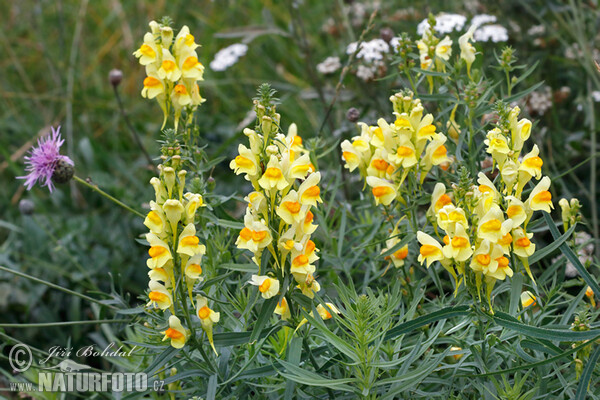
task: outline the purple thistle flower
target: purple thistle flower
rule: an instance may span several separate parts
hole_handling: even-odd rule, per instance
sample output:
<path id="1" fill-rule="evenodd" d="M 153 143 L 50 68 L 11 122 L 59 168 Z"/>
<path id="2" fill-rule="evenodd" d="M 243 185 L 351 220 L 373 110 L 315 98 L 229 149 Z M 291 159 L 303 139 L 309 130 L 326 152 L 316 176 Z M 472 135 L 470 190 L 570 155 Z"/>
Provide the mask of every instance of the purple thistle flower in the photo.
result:
<path id="1" fill-rule="evenodd" d="M 45 137 L 38 139 L 37 147 L 33 147 L 30 151 L 29 155 L 24 157 L 28 174 L 24 176 L 17 177 L 17 179 L 26 179 L 24 186 L 30 191 L 36 182 L 40 182 L 42 187 L 47 187 L 51 193 L 54 189 L 54 183 L 52 180 L 53 175 L 58 165 L 66 163 L 71 166 L 75 165 L 69 157 L 60 154 L 60 148 L 64 142 L 60 134 L 60 126 L 55 130 L 52 126 L 52 133 Z"/>

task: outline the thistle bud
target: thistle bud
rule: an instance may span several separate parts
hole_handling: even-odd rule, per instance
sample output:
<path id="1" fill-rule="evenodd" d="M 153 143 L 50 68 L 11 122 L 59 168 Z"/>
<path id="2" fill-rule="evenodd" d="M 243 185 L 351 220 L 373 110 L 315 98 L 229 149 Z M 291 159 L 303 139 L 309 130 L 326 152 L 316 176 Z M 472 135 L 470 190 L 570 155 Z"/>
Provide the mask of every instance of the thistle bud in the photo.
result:
<path id="1" fill-rule="evenodd" d="M 346 117 L 350 122 L 355 123 L 359 120 L 360 114 L 360 112 L 354 107 L 353 107 L 347 110 Z"/>
<path id="2" fill-rule="evenodd" d="M 26 199 L 22 199 L 19 203 L 19 208 L 20 212 L 24 215 L 31 215 L 34 213 L 35 207 L 34 203 L 30 200 Z"/>
<path id="3" fill-rule="evenodd" d="M 111 84 L 115 87 L 117 87 L 121 82 L 123 77 L 123 73 L 121 70 L 117 69 L 111 69 L 109 73 L 109 80 Z"/>
<path id="4" fill-rule="evenodd" d="M 58 184 L 62 184 L 66 183 L 70 181 L 74 175 L 74 166 L 65 160 L 63 159 L 58 159 L 55 166 L 52 176 L 52 181 Z"/>

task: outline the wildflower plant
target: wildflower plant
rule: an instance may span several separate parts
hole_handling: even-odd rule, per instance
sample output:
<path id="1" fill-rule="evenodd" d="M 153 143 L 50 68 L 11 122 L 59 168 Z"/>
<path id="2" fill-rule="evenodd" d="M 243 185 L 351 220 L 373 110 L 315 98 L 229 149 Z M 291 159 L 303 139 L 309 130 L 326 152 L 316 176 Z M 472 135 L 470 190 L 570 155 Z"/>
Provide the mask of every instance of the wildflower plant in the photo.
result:
<path id="1" fill-rule="evenodd" d="M 316 277 L 316 262 L 319 258 L 315 244 L 311 239 L 311 234 L 317 229 L 311 209 L 322 202 L 319 185 L 321 176 L 311 161 L 309 153 L 304 147 L 295 124 L 291 124 L 286 135 L 281 133 L 280 116 L 276 111 L 274 92 L 269 85 L 262 85 L 254 101 L 257 123 L 255 129 L 245 128 L 244 133 L 249 139 L 249 148 L 241 143 L 238 148 L 239 154 L 231 161 L 230 166 L 236 174 L 243 174 L 245 179 L 251 183 L 254 190 L 244 198 L 248 204 L 244 219 L 244 227 L 239 233 L 236 243 L 237 248 L 251 251 L 253 262 L 256 266 L 256 272 L 248 283 L 256 287 L 264 299 L 277 299 L 271 303 L 272 310 L 284 320 L 291 320 L 291 324 L 298 324 L 300 312 L 292 300 L 291 292 L 298 291 L 310 299 L 321 289 Z"/>
<path id="2" fill-rule="evenodd" d="M 133 54 L 139 59 L 139 63 L 145 67 L 147 77 L 143 81 L 142 96 L 149 99 L 156 99 L 164 114 L 163 129 L 168 118 L 173 112 L 175 130 L 183 114 L 185 124 L 190 124 L 194 111 L 204 100 L 201 95 L 197 82 L 203 80 L 204 66 L 198 60 L 198 55 L 196 49 L 201 45 L 195 44 L 195 39 L 187 26 L 183 26 L 176 35 L 170 26 L 171 20 L 167 16 L 159 22 L 153 21 L 149 23 L 151 30 L 145 34 L 143 44 Z"/>

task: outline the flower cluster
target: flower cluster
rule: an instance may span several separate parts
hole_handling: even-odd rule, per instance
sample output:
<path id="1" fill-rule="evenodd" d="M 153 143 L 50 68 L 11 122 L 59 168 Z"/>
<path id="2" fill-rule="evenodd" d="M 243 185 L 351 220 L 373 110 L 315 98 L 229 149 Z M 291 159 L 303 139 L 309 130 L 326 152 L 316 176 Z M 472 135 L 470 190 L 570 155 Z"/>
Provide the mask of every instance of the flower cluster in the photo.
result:
<path id="1" fill-rule="evenodd" d="M 175 139 L 163 147 L 163 164 L 159 165 L 160 177 L 154 177 L 150 180 L 155 192 L 155 201 L 150 201 L 150 209 L 143 223 L 149 230 L 145 238 L 150 246 L 148 253 L 150 257 L 146 262 L 149 269 L 149 282 L 148 305 L 163 310 L 170 309 L 169 328 L 164 332 L 165 340 L 171 339 L 171 346 L 178 348 L 182 348 L 190 335 L 188 330 L 184 328 L 176 315 L 178 311 L 186 313 L 187 318 L 188 300 L 193 304 L 193 287 L 202 280 L 202 259 L 206 249 L 196 234 L 195 219 L 198 208 L 204 206 L 202 195 L 185 191 L 186 171 L 181 168 L 180 147 Z M 212 346 L 212 325 L 219 320 L 219 314 L 208 308 L 206 298 L 198 295 L 196 299 L 196 312 Z"/>
<path id="2" fill-rule="evenodd" d="M 239 58 L 240 58 L 246 54 L 248 50 L 248 45 L 241 43 L 236 43 L 220 50 L 215 54 L 214 58 L 209 65 L 212 70 L 217 71 L 224 71 L 238 62 Z"/>
<path id="3" fill-rule="evenodd" d="M 239 144 L 239 154 L 230 162 L 230 167 L 238 174 L 244 174 L 246 180 L 250 182 L 254 189 L 245 199 L 248 203 L 243 226 L 236 241 L 237 248 L 251 250 L 258 272 L 248 283 L 256 286 L 265 300 L 280 295 L 276 312 L 284 319 L 291 317 L 285 295 L 289 289 L 283 286 L 287 276 L 292 276 L 298 289 L 305 295 L 311 298 L 321 289 L 314 276 L 318 250 L 310 237 L 317 227 L 313 222 L 314 216 L 311 209 L 321 202 L 319 183 L 321 176 L 312 163 L 294 124 L 290 126 L 287 136 L 279 132 L 280 118 L 270 100 L 273 92 L 265 86 L 260 89 L 262 100 L 255 100 L 255 109 L 258 120 L 255 130 L 245 128 L 244 133 L 248 138 L 250 147 Z M 270 271 L 264 270 L 263 253 L 266 248 L 269 252 L 272 260 Z"/>
<path id="4" fill-rule="evenodd" d="M 357 169 L 370 187 L 375 200 L 376 204 L 390 205 L 399 195 L 401 186 L 410 173 L 419 174 L 421 183 L 433 166 L 444 165 L 450 162 L 445 145 L 446 135 L 436 132 L 432 114 L 424 114 L 424 109 L 419 99 L 414 99 L 411 91 L 397 93 L 390 97 L 396 119 L 391 125 L 382 118 L 377 121 L 377 126 L 370 126 L 364 123 L 359 123 L 361 134 L 341 143 L 342 157 L 345 162 L 345 167 L 352 171 Z"/>
<path id="5" fill-rule="evenodd" d="M 142 96 L 151 99 L 156 98 L 164 114 L 163 128 L 171 111 L 174 110 L 174 122 L 176 130 L 183 110 L 187 112 L 188 118 L 192 117 L 193 111 L 205 100 L 201 97 L 197 81 L 203 80 L 204 66 L 199 62 L 196 50 L 199 46 L 191 34 L 187 26 L 183 26 L 175 38 L 173 29 L 166 24 L 150 21 L 151 32 L 147 32 L 144 37 L 144 41 L 140 48 L 133 53 L 139 60 L 140 64 L 145 66 L 147 75 L 143 83 Z"/>
<path id="6" fill-rule="evenodd" d="M 529 267 L 528 259 L 535 251 L 535 244 L 530 241 L 534 233 L 527 232 L 527 225 L 534 211 L 541 210 L 548 212 L 553 207 L 549 190 L 551 179 L 542 176 L 541 168 L 543 164 L 536 144 L 529 153 L 521 157 L 523 146 L 530 136 L 532 122 L 526 119 L 518 120 L 519 108 L 501 111 L 500 121 L 497 127 L 488 132 L 485 142 L 499 173 L 494 182 L 481 171 L 478 176 L 478 186 L 470 186 L 468 177 L 461 175 L 461 182 L 454 187 L 454 200 L 441 182 L 435 185 L 428 213 L 437 228 L 444 233 L 443 244 L 431 236 L 421 231 L 416 234 L 421 245 L 418 260 L 429 267 L 436 260 L 454 277 L 457 291 L 464 278 L 468 287 L 472 275 L 464 270 L 468 265 L 474 274 L 478 297 L 483 279 L 485 279 L 487 296 L 491 308 L 491 293 L 496 281 L 512 276 L 511 260 L 520 260 L 531 279 L 534 280 Z M 522 199 L 523 188 L 533 178 L 539 181 L 526 199 Z"/>

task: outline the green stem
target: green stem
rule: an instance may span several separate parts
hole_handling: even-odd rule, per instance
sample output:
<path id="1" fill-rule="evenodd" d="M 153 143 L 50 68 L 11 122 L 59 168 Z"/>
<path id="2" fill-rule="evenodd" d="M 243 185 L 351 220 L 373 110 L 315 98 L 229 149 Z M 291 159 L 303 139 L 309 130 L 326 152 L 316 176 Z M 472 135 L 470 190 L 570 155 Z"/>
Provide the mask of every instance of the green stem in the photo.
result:
<path id="1" fill-rule="evenodd" d="M 65 326 L 80 325 L 93 324 L 116 323 L 126 323 L 131 321 L 127 319 L 105 319 L 103 320 L 74 321 L 51 322 L 47 323 L 26 323 L 22 324 L 18 323 L 6 323 L 0 324 L 0 328 L 23 328 L 46 327 Z"/>
<path id="2" fill-rule="evenodd" d="M 71 290 L 55 284 L 49 282 L 18 271 L 12 270 L 6 267 L 0 266 L 0 270 L 34 281 L 34 282 L 43 284 L 47 286 L 55 289 L 60 290 L 66 293 L 74 296 L 79 297 L 87 301 L 95 303 L 108 308 L 117 309 L 117 307 L 103 303 L 103 302 L 88 296 Z"/>
<path id="3" fill-rule="evenodd" d="M 94 185 L 79 177 L 75 175 L 73 178 L 76 182 L 80 183 L 89 188 L 97 192 L 106 198 L 110 200 L 120 206 L 142 218 L 146 218 L 143 214 L 133 209 L 114 197 L 105 192 L 96 185 Z"/>

